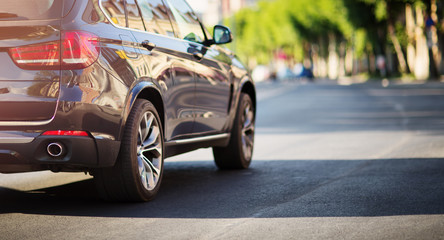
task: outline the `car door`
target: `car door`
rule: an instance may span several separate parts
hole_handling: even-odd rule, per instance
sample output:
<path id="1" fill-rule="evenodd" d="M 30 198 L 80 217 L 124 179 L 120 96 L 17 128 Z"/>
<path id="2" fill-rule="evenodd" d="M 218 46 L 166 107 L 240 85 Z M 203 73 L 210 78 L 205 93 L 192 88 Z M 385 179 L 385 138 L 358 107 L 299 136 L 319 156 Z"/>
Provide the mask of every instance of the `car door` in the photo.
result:
<path id="1" fill-rule="evenodd" d="M 173 26 L 177 35 L 183 42 L 187 49 L 188 57 L 193 63 L 196 83 L 194 115 L 195 119 L 193 130 L 194 133 L 204 133 L 219 132 L 223 130 L 226 125 L 228 114 L 228 109 L 230 98 L 230 79 L 228 73 L 228 65 L 229 57 L 225 56 L 218 51 L 216 47 L 208 47 L 203 44 L 207 39 L 201 24 L 191 8 L 184 0 L 164 0 L 170 6 L 174 21 Z"/>
<path id="2" fill-rule="evenodd" d="M 202 54 L 202 59 L 200 55 L 196 57 L 195 67 L 196 89 L 196 99 L 194 132 L 221 132 L 227 122 L 229 108 L 230 94 L 230 76 L 228 75 L 229 69 L 227 62 L 232 60 L 229 57 L 218 51 L 216 47 L 208 47 L 198 44 L 191 43 L 189 44 L 192 48 L 193 54 Z"/>
<path id="3" fill-rule="evenodd" d="M 150 75 L 161 91 L 164 99 L 165 109 L 165 140 L 167 141 L 175 139 L 191 133 L 193 128 L 194 118 L 193 114 L 195 102 L 195 84 L 193 68 L 185 53 L 186 49 L 174 36 L 174 32 L 169 17 L 168 10 L 161 0 L 138 0 L 137 3 L 133 0 L 127 0 L 128 20 L 130 28 L 135 29 L 132 33 L 137 42 L 136 46 L 143 56 L 149 69 Z M 139 21 L 142 16 L 143 22 Z"/>

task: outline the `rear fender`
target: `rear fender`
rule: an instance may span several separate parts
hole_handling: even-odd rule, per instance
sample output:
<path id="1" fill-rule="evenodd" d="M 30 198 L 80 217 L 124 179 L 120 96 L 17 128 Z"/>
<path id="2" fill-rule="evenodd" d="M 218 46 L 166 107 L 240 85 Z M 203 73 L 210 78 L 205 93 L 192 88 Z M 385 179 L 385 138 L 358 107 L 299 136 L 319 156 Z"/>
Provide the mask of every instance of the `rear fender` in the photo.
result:
<path id="1" fill-rule="evenodd" d="M 154 82 L 148 81 L 140 81 L 134 85 L 129 92 L 126 102 L 125 108 L 123 112 L 122 121 L 121 123 L 119 139 L 121 139 L 122 138 L 127 119 L 136 100 L 140 97 L 141 93 L 146 91 L 147 90 L 154 91 L 158 93 L 158 94 L 162 100 L 161 99 L 162 104 L 164 103 L 162 94 L 161 93 L 160 89 Z M 159 117 L 164 118 L 164 115 Z M 159 111 L 159 115 L 161 114 Z"/>
<path id="2" fill-rule="evenodd" d="M 250 77 L 246 74 L 239 82 L 238 86 L 234 92 L 233 97 L 232 105 L 230 113 L 230 119 L 234 119 L 231 122 L 229 127 L 229 131 L 231 131 L 235 117 L 239 103 L 241 93 L 244 92 L 250 94 L 250 95 L 252 99 L 255 111 L 256 113 L 256 94 L 254 84 Z"/>

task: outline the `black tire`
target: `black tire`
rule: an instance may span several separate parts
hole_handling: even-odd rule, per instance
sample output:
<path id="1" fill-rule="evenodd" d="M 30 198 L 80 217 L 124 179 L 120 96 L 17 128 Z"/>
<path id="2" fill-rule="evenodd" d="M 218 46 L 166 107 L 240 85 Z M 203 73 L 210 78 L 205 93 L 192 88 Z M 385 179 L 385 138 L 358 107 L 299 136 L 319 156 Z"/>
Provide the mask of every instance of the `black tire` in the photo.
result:
<path id="1" fill-rule="evenodd" d="M 253 103 L 249 95 L 241 92 L 241 94 L 231 133 L 231 137 L 227 147 L 213 147 L 213 154 L 215 163 L 219 169 L 244 169 L 248 168 L 251 162 L 252 158 L 254 142 L 255 118 L 255 111 Z"/>
<path id="2" fill-rule="evenodd" d="M 131 201 L 140 202 L 152 200 L 157 193 L 161 184 L 163 173 L 163 166 L 164 146 L 163 131 L 160 119 L 156 109 L 151 102 L 143 99 L 137 99 L 131 111 L 126 124 L 119 154 L 115 166 L 108 168 L 98 169 L 94 174 L 95 183 L 101 198 L 110 201 Z"/>

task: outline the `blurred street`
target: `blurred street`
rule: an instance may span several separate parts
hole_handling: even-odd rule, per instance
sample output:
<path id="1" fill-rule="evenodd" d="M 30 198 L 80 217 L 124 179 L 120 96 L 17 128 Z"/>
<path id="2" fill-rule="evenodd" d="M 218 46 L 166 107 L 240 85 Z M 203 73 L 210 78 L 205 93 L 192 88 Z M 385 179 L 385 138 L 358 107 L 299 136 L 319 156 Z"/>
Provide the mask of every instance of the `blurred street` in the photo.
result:
<path id="1" fill-rule="evenodd" d="M 340 85 L 336 81 L 318 80 L 313 83 L 300 81 L 258 83 L 258 106 L 254 159 L 250 169 L 243 171 L 219 171 L 213 163 L 211 149 L 205 149 L 167 159 L 161 189 L 155 201 L 141 204 L 106 203 L 98 199 L 91 177 L 80 174 L 42 172 L 10 175 L 0 174 L 0 235 L 2 239 L 210 239 L 442 239 L 444 235 L 444 83 L 438 82 L 407 84 L 391 82 L 385 87 L 378 81 Z"/>

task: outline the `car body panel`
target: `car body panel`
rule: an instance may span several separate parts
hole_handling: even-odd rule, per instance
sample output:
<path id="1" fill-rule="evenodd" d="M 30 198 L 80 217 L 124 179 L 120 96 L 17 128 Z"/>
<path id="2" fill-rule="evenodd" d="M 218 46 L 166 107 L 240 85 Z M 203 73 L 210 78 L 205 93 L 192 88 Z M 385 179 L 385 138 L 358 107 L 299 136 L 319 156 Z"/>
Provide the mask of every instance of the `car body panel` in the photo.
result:
<path id="1" fill-rule="evenodd" d="M 222 132 L 226 130 L 225 127 L 228 120 L 229 106 L 231 95 L 232 94 L 230 88 L 232 83 L 229 66 L 231 59 L 226 55 L 215 48 L 203 46 L 199 44 L 190 43 L 191 53 L 196 51 L 202 53 L 203 58 L 195 62 L 196 82 L 196 103 L 194 132 L 208 132 L 206 133 Z"/>
<path id="2" fill-rule="evenodd" d="M 174 39 L 156 34 L 138 31 L 133 31 L 133 35 L 136 37 L 139 49 L 144 57 L 145 61 L 149 67 L 150 77 L 160 88 L 164 101 L 165 109 L 167 109 L 165 113 L 165 137 L 166 141 L 192 133 L 194 120 L 193 114 L 195 102 L 195 85 L 194 72 L 190 62 L 185 52 L 185 47 L 180 44 Z M 152 43 L 156 46 L 151 51 L 141 45 L 144 40 Z"/>
<path id="3" fill-rule="evenodd" d="M 9 48 L 38 44 L 60 40 L 60 20 L 33 20 L 31 21 L 0 21 L 0 63 L 0 73 L 0 110 L 2 113 L 0 116 L 0 128 L 3 121 L 44 121 L 53 118 L 55 113 L 59 92 L 59 83 L 61 74 L 61 70 L 42 70 L 40 71 L 20 69 L 14 62 L 9 54 Z"/>
<path id="4" fill-rule="evenodd" d="M 19 172 L 49 169 L 55 171 L 89 171 L 98 168 L 113 166 L 118 156 L 126 121 L 134 103 L 137 98 L 145 98 L 157 104 L 163 122 L 166 151 L 166 157 L 203 147 L 224 146 L 228 144 L 233 121 L 242 88 L 247 82 L 254 85 L 247 71 L 231 52 L 219 46 L 208 46 L 179 39 L 173 36 L 167 36 L 119 26 L 104 13 L 100 1 L 94 0 L 79 1 L 63 0 L 70 2 L 61 19 L 8 21 L 0 21 L 0 97 L 0 155 L 0 172 Z M 69 70 L 23 70 L 14 63 L 8 53 L 8 49 L 12 47 L 59 40 L 64 31 L 80 31 L 93 34 L 100 38 L 100 56 L 92 65 L 83 69 Z M 45 144 L 58 141 L 68 149 L 63 158 L 52 159 L 45 155 Z M 49 130 L 79 130 L 88 132 L 88 137 L 42 136 L 42 133 Z M 143 45 L 144 40 L 154 43 L 155 47 L 151 50 Z M 201 60 L 194 57 L 196 52 L 203 54 Z"/>

